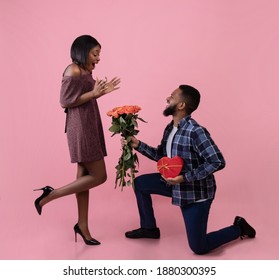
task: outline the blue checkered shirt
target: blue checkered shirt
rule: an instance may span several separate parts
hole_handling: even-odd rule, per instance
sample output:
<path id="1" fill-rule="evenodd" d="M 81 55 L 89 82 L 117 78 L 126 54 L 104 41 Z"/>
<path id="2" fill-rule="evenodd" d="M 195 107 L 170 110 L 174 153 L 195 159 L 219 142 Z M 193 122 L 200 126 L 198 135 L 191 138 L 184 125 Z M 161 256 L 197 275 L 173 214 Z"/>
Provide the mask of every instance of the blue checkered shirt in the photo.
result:
<path id="1" fill-rule="evenodd" d="M 213 173 L 225 167 L 225 161 L 219 149 L 212 139 L 208 131 L 188 115 L 179 122 L 177 131 L 173 139 L 172 146 L 172 157 L 177 156 L 181 157 L 184 161 L 184 165 L 181 173 L 186 181 L 180 184 L 172 185 L 172 202 L 174 205 L 183 206 L 197 201 L 203 199 L 213 199 L 215 195 L 216 187 L 215 179 Z M 173 121 L 165 128 L 161 144 L 156 148 L 152 147 L 140 141 L 137 151 L 138 151 L 145 156 L 155 161 L 167 155 L 166 148 L 168 137 L 173 127 Z"/>

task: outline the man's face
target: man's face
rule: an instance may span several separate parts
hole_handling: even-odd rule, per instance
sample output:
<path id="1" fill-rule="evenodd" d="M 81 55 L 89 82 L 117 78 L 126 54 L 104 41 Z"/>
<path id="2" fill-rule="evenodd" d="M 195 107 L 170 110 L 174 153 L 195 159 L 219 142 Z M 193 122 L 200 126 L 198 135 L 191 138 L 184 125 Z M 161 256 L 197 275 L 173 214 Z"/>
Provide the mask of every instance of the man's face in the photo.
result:
<path id="1" fill-rule="evenodd" d="M 181 97 L 181 91 L 178 87 L 177 89 L 173 91 L 171 95 L 166 99 L 167 103 L 167 105 L 164 111 L 163 112 L 164 116 L 175 115 L 178 103 L 182 102 Z"/>

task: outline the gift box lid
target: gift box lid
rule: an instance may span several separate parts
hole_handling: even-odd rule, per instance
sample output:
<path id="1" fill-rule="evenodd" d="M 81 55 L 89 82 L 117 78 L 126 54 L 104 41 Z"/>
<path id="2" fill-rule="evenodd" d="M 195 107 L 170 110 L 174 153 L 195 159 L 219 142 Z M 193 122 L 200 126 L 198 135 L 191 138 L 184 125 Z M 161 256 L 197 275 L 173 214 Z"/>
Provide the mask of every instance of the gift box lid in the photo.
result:
<path id="1" fill-rule="evenodd" d="M 183 159 L 178 156 L 176 156 L 172 158 L 166 157 L 162 157 L 157 163 L 157 170 L 166 178 L 173 178 L 179 175 L 183 167 L 184 163 Z"/>

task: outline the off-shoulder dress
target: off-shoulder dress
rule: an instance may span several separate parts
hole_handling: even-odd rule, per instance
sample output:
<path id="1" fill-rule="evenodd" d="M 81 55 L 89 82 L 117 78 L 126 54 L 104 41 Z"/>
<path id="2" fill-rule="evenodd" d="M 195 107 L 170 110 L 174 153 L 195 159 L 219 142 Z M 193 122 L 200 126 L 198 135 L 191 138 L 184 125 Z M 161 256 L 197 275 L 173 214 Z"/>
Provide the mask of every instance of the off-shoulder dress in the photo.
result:
<path id="1" fill-rule="evenodd" d="M 95 81 L 90 73 L 86 74 L 82 74 L 79 76 L 64 76 L 62 79 L 62 84 L 60 94 L 60 104 L 67 109 L 66 125 L 65 132 L 66 130 L 71 161 L 72 163 L 97 161 L 103 158 L 107 155 L 103 130 L 99 109 L 96 99 L 93 99 L 79 106 L 71 107 L 79 96 L 93 89 Z"/>

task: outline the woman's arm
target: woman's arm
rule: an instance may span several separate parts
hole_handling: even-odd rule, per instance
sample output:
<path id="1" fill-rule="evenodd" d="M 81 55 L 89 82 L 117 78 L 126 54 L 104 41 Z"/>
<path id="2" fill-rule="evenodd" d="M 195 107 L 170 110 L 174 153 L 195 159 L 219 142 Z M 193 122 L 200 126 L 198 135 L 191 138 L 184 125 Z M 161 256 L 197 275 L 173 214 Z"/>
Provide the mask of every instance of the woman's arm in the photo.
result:
<path id="1" fill-rule="evenodd" d="M 96 99 L 100 97 L 117 89 L 118 89 L 117 85 L 120 83 L 120 79 L 119 79 L 115 77 L 109 82 L 107 82 L 107 79 L 103 80 L 100 80 L 97 78 L 93 88 L 91 91 L 84 93 L 78 97 L 75 101 L 70 103 L 71 104 L 61 104 L 62 107 L 65 108 L 77 107 L 89 101 L 94 98 Z M 77 65 L 73 64 L 72 64 L 64 71 L 64 76 L 76 77 L 80 76 L 80 69 Z"/>

